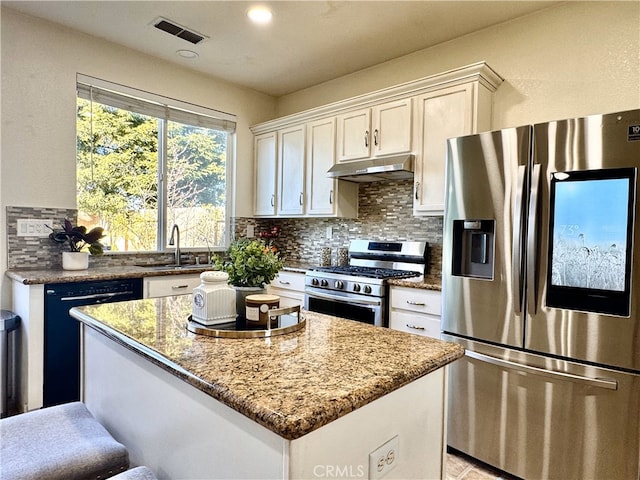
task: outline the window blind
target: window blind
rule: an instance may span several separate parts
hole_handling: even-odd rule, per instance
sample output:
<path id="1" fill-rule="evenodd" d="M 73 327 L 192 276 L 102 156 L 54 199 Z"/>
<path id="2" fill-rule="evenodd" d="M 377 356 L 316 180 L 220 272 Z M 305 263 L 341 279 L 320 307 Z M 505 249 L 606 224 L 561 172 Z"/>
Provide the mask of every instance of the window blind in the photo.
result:
<path id="1" fill-rule="evenodd" d="M 236 116 L 231 114 L 177 100 L 99 79 L 81 74 L 77 74 L 77 95 L 81 98 L 117 108 L 134 112 L 140 114 L 185 124 L 224 131 L 228 133 L 234 133 L 236 128 Z"/>

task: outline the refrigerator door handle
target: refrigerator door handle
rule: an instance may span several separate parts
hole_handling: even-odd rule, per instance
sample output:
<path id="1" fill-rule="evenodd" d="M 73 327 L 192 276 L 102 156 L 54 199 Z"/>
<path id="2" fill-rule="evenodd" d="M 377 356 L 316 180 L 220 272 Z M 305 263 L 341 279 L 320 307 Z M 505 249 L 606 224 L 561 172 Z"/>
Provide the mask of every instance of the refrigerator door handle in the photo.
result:
<path id="1" fill-rule="evenodd" d="M 527 266 L 526 270 L 527 280 L 527 296 L 528 314 L 534 314 L 537 312 L 536 298 L 537 292 L 535 267 L 538 251 L 538 236 L 537 232 L 539 203 L 540 177 L 541 168 L 540 164 L 534 164 L 533 167 L 531 182 L 531 194 L 529 202 L 529 210 L 527 232 Z"/>
<path id="2" fill-rule="evenodd" d="M 522 313 L 523 301 L 522 297 L 523 293 L 522 276 L 522 224 L 523 206 L 525 195 L 524 187 L 525 183 L 526 167 L 522 165 L 518 167 L 517 178 L 516 195 L 513 222 L 512 261 L 512 291 L 514 295 L 513 307 L 515 315 Z"/>
<path id="3" fill-rule="evenodd" d="M 467 357 L 493 364 L 497 366 L 506 368 L 520 372 L 532 374 L 554 379 L 567 381 L 611 390 L 617 390 L 618 384 L 616 380 L 603 378 L 593 378 L 584 376 L 544 369 L 506 360 L 472 351 L 466 350 L 465 354 Z"/>

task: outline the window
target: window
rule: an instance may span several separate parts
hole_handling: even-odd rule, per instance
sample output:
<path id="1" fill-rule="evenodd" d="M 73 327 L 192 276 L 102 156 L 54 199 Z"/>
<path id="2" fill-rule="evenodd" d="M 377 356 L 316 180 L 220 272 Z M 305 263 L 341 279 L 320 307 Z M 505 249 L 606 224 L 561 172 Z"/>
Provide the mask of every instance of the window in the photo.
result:
<path id="1" fill-rule="evenodd" d="M 88 227 L 102 225 L 107 235 L 103 243 L 112 251 L 161 251 L 165 249 L 174 223 L 180 227 L 181 248 L 204 248 L 225 247 L 228 243 L 231 206 L 229 192 L 232 158 L 232 137 L 235 131 L 235 116 L 207 109 L 85 76 L 79 74 L 77 106 L 77 197 L 79 223 Z"/>

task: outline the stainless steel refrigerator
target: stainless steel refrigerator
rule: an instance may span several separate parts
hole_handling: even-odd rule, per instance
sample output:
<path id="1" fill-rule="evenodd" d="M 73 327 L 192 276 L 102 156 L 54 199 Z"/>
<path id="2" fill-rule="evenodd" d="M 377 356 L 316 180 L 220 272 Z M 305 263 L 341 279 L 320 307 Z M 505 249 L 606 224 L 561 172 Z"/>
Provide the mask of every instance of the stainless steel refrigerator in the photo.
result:
<path id="1" fill-rule="evenodd" d="M 489 132 L 448 140 L 447 195 L 444 224 L 442 337 L 464 344 L 466 356 L 450 366 L 448 445 L 523 479 L 638 480 L 640 475 L 640 213 L 637 175 L 640 164 L 640 109 Z"/>

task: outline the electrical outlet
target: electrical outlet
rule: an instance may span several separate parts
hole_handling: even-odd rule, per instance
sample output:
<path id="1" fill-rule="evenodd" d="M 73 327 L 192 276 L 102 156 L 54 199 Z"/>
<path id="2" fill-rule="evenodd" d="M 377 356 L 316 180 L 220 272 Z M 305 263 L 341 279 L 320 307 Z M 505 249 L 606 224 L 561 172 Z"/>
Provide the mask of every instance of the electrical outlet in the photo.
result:
<path id="1" fill-rule="evenodd" d="M 333 231 L 332 226 L 327 226 L 326 229 L 326 238 L 328 239 L 332 239 L 333 235 Z"/>
<path id="2" fill-rule="evenodd" d="M 46 225 L 53 227 L 53 219 L 17 219 L 17 236 L 34 237 L 46 237 L 52 232 Z"/>
<path id="3" fill-rule="evenodd" d="M 399 460 L 399 437 L 396 435 L 385 443 L 369 454 L 369 480 L 377 480 L 388 474 L 388 472 L 396 466 Z"/>
<path id="4" fill-rule="evenodd" d="M 249 238 L 254 238 L 255 234 L 254 225 L 250 224 L 247 225 L 246 233 L 246 237 Z"/>

